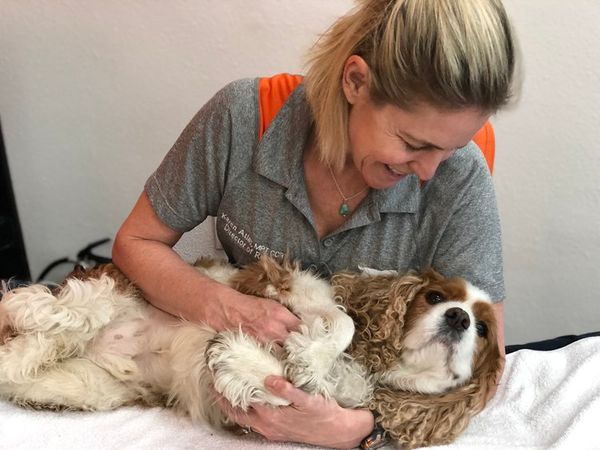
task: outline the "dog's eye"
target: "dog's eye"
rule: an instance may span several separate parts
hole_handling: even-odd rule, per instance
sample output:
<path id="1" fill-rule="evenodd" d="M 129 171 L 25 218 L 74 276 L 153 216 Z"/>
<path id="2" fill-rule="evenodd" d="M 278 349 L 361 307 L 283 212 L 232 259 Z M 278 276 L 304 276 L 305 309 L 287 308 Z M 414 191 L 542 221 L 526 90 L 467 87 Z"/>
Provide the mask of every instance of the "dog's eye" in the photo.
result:
<path id="1" fill-rule="evenodd" d="M 433 291 L 426 293 L 426 299 L 429 304 L 434 305 L 445 301 L 444 295 L 439 292 Z"/>
<path id="2" fill-rule="evenodd" d="M 478 336 L 483 337 L 487 337 L 488 332 L 488 328 L 486 323 L 481 321 L 477 321 L 476 324 L 476 329 Z"/>

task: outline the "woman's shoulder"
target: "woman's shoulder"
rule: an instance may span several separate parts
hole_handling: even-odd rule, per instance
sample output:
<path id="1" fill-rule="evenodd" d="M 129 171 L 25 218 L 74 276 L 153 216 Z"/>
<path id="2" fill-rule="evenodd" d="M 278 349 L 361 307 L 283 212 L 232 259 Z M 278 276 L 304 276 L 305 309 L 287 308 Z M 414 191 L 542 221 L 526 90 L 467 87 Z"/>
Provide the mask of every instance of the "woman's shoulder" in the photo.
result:
<path id="1" fill-rule="evenodd" d="M 456 151 L 454 155 L 439 166 L 435 176 L 422 187 L 421 193 L 425 200 L 424 204 L 442 203 L 449 206 L 453 204 L 456 206 L 475 197 L 486 197 L 494 194 L 493 184 L 487 163 L 479 147 L 471 141 L 467 146 Z"/>
<path id="2" fill-rule="evenodd" d="M 463 148 L 456 151 L 453 156 L 444 162 L 440 167 L 442 171 L 460 172 L 461 173 L 465 172 L 467 173 L 473 171 L 484 171 L 489 173 L 488 165 L 484 156 L 480 149 L 475 142 L 472 141 Z"/>
<path id="3" fill-rule="evenodd" d="M 224 109 L 242 114 L 250 112 L 250 110 L 256 110 L 258 90 L 258 78 L 244 78 L 229 82 L 216 93 L 206 105 L 216 109 Z"/>
<path id="4" fill-rule="evenodd" d="M 187 138 L 188 142 L 196 141 L 201 135 L 215 143 L 220 143 L 224 146 L 229 148 L 231 139 L 237 137 L 239 141 L 254 140 L 258 123 L 257 94 L 258 79 L 246 78 L 229 82 L 215 93 L 210 99 L 203 104 L 194 116 L 180 137 Z"/>
<path id="5" fill-rule="evenodd" d="M 458 186 L 467 183 L 486 183 L 490 181 L 491 177 L 491 173 L 485 158 L 478 146 L 474 142 L 470 142 L 467 146 L 456 151 L 454 155 L 440 165 L 432 182 L 447 184 Z"/>

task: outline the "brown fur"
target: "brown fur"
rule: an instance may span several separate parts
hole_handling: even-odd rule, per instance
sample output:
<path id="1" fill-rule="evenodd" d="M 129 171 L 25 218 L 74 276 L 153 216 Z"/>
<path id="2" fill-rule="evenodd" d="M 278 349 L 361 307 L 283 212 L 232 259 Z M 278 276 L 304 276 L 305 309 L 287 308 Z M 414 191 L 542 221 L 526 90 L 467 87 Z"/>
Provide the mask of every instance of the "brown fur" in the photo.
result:
<path id="1" fill-rule="evenodd" d="M 396 360 L 402 349 L 402 340 L 405 329 L 404 325 L 408 306 L 419 290 L 426 284 L 426 280 L 420 278 L 416 275 L 410 274 L 400 278 L 396 275 L 380 276 L 375 277 L 359 276 L 350 272 L 342 272 L 333 276 L 332 281 L 336 294 L 336 302 L 345 306 L 348 314 L 354 319 L 356 329 L 354 338 L 349 351 L 358 361 L 366 365 L 370 372 L 378 372 L 387 369 L 392 362 Z"/>
<path id="2" fill-rule="evenodd" d="M 410 273 L 401 277 L 396 275 L 370 276 L 347 272 L 337 273 L 331 280 L 335 290 L 336 301 L 344 306 L 356 324 L 356 332 L 349 351 L 354 358 L 366 366 L 371 373 L 381 372 L 389 368 L 402 352 L 404 336 L 418 317 L 425 313 L 429 307 L 424 298 L 425 293 L 432 290 L 438 291 L 452 298 L 465 298 L 459 291 L 465 287 L 460 280 L 445 279 L 431 270 L 422 274 Z M 474 306 L 476 316 L 488 322 L 488 336 L 479 340 L 472 381 L 445 394 L 431 395 L 377 388 L 368 408 L 378 412 L 378 421 L 394 440 L 408 448 L 420 446 L 446 444 L 453 441 L 467 426 L 471 418 L 485 407 L 487 397 L 494 385 L 501 362 L 497 341 L 494 315 L 489 304 L 479 303 Z M 292 273 L 299 270 L 298 265 L 286 259 L 280 264 L 270 258 L 262 258 L 259 262 L 245 267 L 230 280 L 232 287 L 246 294 L 261 296 L 275 289 L 275 296 L 282 299 L 291 287 Z M 75 271 L 71 276 L 83 280 L 108 275 L 114 280 L 119 291 L 143 298 L 139 289 L 112 264 L 105 264 L 86 271 Z M 0 343 L 11 336 L 11 326 L 0 314 Z M 213 260 L 202 259 L 195 265 L 206 268 L 215 264 Z M 41 405 L 29 404 L 23 405 L 35 408 Z"/>
<path id="3" fill-rule="evenodd" d="M 387 363 L 397 358 L 402 349 L 402 337 L 417 317 L 426 312 L 429 307 L 424 298 L 424 293 L 435 290 L 451 298 L 464 298 L 464 283 L 457 279 L 446 279 L 433 271 L 428 271 L 421 276 L 412 273 L 400 278 L 396 276 L 369 277 L 346 273 L 335 275 L 332 280 L 336 290 L 337 301 L 344 305 L 356 324 L 355 338 L 349 352 L 361 362 L 365 362 L 373 372 L 387 368 Z M 479 340 L 473 376 L 469 383 L 444 394 L 432 395 L 395 391 L 385 388 L 377 388 L 369 407 L 379 414 L 377 421 L 389 433 L 390 437 L 407 448 L 446 444 L 453 441 L 467 426 L 471 418 L 484 408 L 489 394 L 494 385 L 501 362 L 498 348 L 494 314 L 489 304 L 481 302 L 474 306 L 475 315 L 488 323 L 488 337 Z"/>
<path id="4" fill-rule="evenodd" d="M 298 264 L 292 262 L 287 258 L 280 264 L 273 259 L 263 256 L 256 263 L 247 265 L 232 277 L 231 282 L 232 287 L 242 293 L 249 295 L 262 296 L 266 295 L 269 286 L 276 289 L 277 293 L 274 297 L 278 299 L 291 289 L 292 274 L 300 269 Z"/>
<path id="5" fill-rule="evenodd" d="M 99 279 L 102 275 L 106 275 L 113 279 L 115 283 L 115 289 L 121 293 L 129 293 L 133 297 L 144 298 L 144 297 L 140 289 L 130 280 L 112 263 L 99 265 L 84 271 L 75 271 L 68 277 L 76 278 L 81 280 L 94 279 Z"/>
<path id="6" fill-rule="evenodd" d="M 485 406 L 490 391 L 495 385 L 497 372 L 500 367 L 500 356 L 496 345 L 490 345 L 491 349 L 479 355 L 473 377 L 470 383 L 444 394 L 436 395 L 430 395 L 410 393 L 380 388 L 375 391 L 374 399 L 368 407 L 380 414 L 378 421 L 393 439 L 403 444 L 408 448 L 446 444 L 453 441 L 464 431 L 472 417 L 482 411 Z"/>

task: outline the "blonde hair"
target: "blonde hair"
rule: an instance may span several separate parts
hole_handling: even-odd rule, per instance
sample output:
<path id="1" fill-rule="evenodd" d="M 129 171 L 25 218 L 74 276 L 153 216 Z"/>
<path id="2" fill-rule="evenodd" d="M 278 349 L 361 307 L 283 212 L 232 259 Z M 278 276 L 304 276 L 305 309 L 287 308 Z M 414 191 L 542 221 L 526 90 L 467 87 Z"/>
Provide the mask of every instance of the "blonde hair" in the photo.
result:
<path id="1" fill-rule="evenodd" d="M 378 104 L 393 104 L 407 110 L 417 102 L 426 102 L 438 107 L 450 109 L 473 107 L 492 113 L 508 103 L 512 95 L 515 63 L 515 46 L 509 21 L 500 0 L 358 0 L 358 4 L 351 12 L 337 20 L 320 38 L 310 52 L 305 82 L 308 99 L 314 116 L 321 160 L 340 169 L 343 165 L 348 141 L 348 120 L 349 106 L 342 88 L 342 76 L 346 61 L 352 55 L 358 55 L 366 61 L 370 69 L 370 96 Z"/>

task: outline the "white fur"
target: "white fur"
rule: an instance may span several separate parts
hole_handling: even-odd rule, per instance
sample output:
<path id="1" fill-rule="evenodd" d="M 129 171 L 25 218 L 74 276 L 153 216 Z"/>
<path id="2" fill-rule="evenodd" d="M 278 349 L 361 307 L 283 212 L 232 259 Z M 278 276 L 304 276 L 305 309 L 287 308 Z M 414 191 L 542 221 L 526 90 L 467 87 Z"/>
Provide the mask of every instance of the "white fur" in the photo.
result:
<path id="1" fill-rule="evenodd" d="M 352 406 L 356 406 L 356 398 L 365 399 L 369 388 L 364 381 L 364 369 L 360 369 L 362 381 L 356 381 L 355 372 L 347 369 L 356 365 L 346 365 L 345 369 L 339 368 L 342 354 L 351 342 L 354 331 L 354 323 L 333 300 L 334 294 L 330 284 L 308 272 L 293 271 L 290 292 L 278 292 L 274 286 L 268 285 L 266 295 L 278 300 L 293 311 L 303 321 L 300 330 L 290 334 L 284 345 L 287 355 L 283 363 L 274 357 L 271 348 L 260 346 L 250 337 L 240 332 L 225 339 L 218 337 L 215 343 L 209 344 L 207 358 L 209 367 L 218 369 L 213 371 L 216 390 L 233 404 L 244 408 L 254 401 L 276 405 L 286 404 L 280 399 L 274 399 L 264 387 L 263 380 L 269 374 L 284 375 L 296 385 L 314 394 L 321 394 L 329 398 L 337 398 L 339 389 L 346 389 L 341 395 L 348 397 L 349 385 L 360 386 L 364 392 L 356 392 Z M 341 381 L 342 375 L 353 381 Z M 256 376 L 247 373 L 255 370 Z M 213 349 L 214 344 L 218 346 L 217 350 Z"/>
<path id="2" fill-rule="evenodd" d="M 361 273 L 362 274 L 366 276 L 381 276 L 394 275 L 398 275 L 398 271 L 396 270 L 380 270 L 368 267 L 362 266 L 358 266 L 358 268 Z"/>
<path id="3" fill-rule="evenodd" d="M 487 293 L 465 281 L 467 294 L 465 299 L 445 301 L 432 307 L 428 314 L 422 317 L 417 323 L 405 336 L 402 358 L 394 368 L 381 374 L 379 381 L 394 388 L 426 393 L 438 393 L 465 383 L 471 376 L 477 336 L 475 327 L 476 319 L 473 313 L 472 308 L 475 302 L 480 301 L 492 303 Z M 469 315 L 470 325 L 462 334 L 458 342 L 449 343 L 440 338 L 440 332 L 446 311 L 454 307 L 460 308 Z"/>
<path id="4" fill-rule="evenodd" d="M 255 402 L 283 405 L 287 402 L 268 393 L 263 385 L 265 376 L 295 373 L 299 383 L 313 386 L 313 391 L 333 396 L 336 384 L 321 382 L 338 356 L 350 343 L 354 330 L 353 322 L 333 301 L 331 285 L 302 272 L 296 272 L 290 292 L 281 295 L 281 300 L 304 320 L 303 330 L 309 334 L 309 347 L 303 348 L 302 333 L 295 333 L 285 346 L 303 368 L 296 370 L 290 358 L 284 363 L 271 346 L 263 346 L 241 331 L 217 333 L 208 327 L 177 320 L 140 299 L 119 294 L 109 276 L 83 281 L 72 278 L 56 297 L 44 286 L 34 285 L 9 292 L 3 299 L 0 312 L 12 330 L 11 335 L 0 348 L 0 396 L 22 404 L 46 407 L 82 409 L 110 409 L 140 401 L 151 404 L 170 404 L 196 419 L 223 425 L 227 420 L 212 403 L 212 386 L 235 406 L 245 409 Z M 198 270 L 226 284 L 237 270 L 228 265 L 216 265 Z M 275 297 L 280 294 L 272 288 L 267 294 Z"/>
<path id="5" fill-rule="evenodd" d="M 181 321 L 160 311 L 139 298 L 119 294 L 109 276 L 83 281 L 71 279 L 56 297 L 44 287 L 34 285 L 9 292 L 0 304 L 0 324 L 7 322 L 13 331 L 0 348 L 0 396 L 19 403 L 37 406 L 101 410 L 141 401 L 148 404 L 170 405 L 190 415 L 193 420 L 206 420 L 214 424 L 226 424 L 227 420 L 213 403 L 212 386 L 235 406 L 246 410 L 254 402 L 286 406 L 287 401 L 273 396 L 264 387 L 264 378 L 269 375 L 283 375 L 309 392 L 337 399 L 341 405 L 349 407 L 364 406 L 370 400 L 376 381 L 398 388 L 424 392 L 440 392 L 465 380 L 469 376 L 475 336 L 472 327 L 452 350 L 436 340 L 436 331 L 446 309 L 457 301 L 436 306 L 406 338 L 406 350 L 394 369 L 381 374 L 371 374 L 344 352 L 351 342 L 354 331 L 353 320 L 334 302 L 333 288 L 308 272 L 294 271 L 289 292 L 278 292 L 274 286 L 269 286 L 265 295 L 276 298 L 298 315 L 302 321 L 300 329 L 290 334 L 284 345 L 284 356 L 272 346 L 260 344 L 240 330 L 217 333 L 209 327 Z M 197 269 L 223 283 L 227 283 L 236 270 L 228 264 Z M 486 297 L 484 293 L 471 286 L 466 304 Z"/>
<path id="6" fill-rule="evenodd" d="M 215 337 L 209 346 L 207 352 L 208 367 L 214 376 L 214 389 L 228 399 L 233 406 L 246 410 L 252 403 L 269 404 L 278 406 L 290 403 L 271 394 L 263 388 L 263 380 L 270 375 L 284 376 L 284 367 L 282 361 L 274 356 L 272 346 L 260 346 L 251 338 L 242 332 L 233 332 L 229 331 L 220 333 Z"/>

